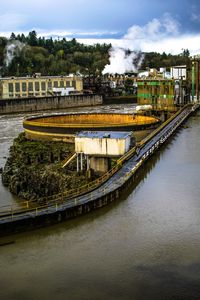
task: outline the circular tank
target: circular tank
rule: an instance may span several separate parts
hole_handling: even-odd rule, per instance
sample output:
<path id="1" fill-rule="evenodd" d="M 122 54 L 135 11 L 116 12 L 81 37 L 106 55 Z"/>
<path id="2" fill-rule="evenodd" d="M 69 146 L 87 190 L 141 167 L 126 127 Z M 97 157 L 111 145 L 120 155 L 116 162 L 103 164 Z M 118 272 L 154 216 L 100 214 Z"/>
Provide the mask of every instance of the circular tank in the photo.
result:
<path id="1" fill-rule="evenodd" d="M 143 129 L 150 128 L 154 127 L 158 125 L 160 121 L 158 118 L 151 116 L 143 116 L 130 114 L 108 113 L 91 113 L 83 114 L 77 113 L 79 114 L 73 114 L 51 115 L 36 117 L 31 117 L 24 120 L 23 125 L 27 138 L 35 140 L 45 140 L 43 139 L 49 140 L 70 142 L 74 142 L 74 137 L 77 132 L 83 131 L 130 131 Z"/>

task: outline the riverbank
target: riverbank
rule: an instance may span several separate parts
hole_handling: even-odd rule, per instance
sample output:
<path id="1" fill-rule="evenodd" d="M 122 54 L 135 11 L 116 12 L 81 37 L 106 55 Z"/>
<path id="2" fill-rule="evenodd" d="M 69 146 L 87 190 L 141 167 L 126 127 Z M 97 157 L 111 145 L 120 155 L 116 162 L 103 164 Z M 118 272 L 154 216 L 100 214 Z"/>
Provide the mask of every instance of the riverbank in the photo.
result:
<path id="1" fill-rule="evenodd" d="M 23 202 L 25 200 L 30 200 L 38 202 L 40 204 L 42 198 L 71 190 L 80 187 L 97 178 L 94 174 L 90 174 L 91 178 L 87 178 L 85 172 L 77 173 L 76 160 L 73 160 L 66 168 L 62 168 L 62 163 L 64 159 L 74 152 L 74 143 L 43 141 L 34 141 L 26 138 L 25 133 L 21 132 L 14 140 L 9 150 L 9 154 L 4 167 L 2 170 L 2 180 L 4 187 L 7 187 L 11 193 L 19 198 L 19 202 Z M 153 129 L 146 130 L 133 132 L 137 142 L 141 140 L 149 134 Z"/>
<path id="2" fill-rule="evenodd" d="M 96 300 L 107 299 L 111 300 L 122 299 L 127 300 L 134 299 L 138 300 L 173 299 L 190 300 L 199 299 L 200 274 L 199 270 L 200 252 L 200 237 L 199 233 L 200 215 L 199 186 L 200 168 L 200 141 L 199 137 L 200 125 L 200 112 L 188 120 L 187 125 L 180 129 L 165 147 L 158 151 L 147 163 L 144 171 L 136 188 L 131 187 L 125 191 L 121 199 L 105 207 L 85 215 L 53 226 L 43 228 L 30 232 L 22 233 L 0 239 L 1 243 L 16 242 L 1 247 L 1 275 L 0 282 L 2 299 L 15 299 L 19 298 L 48 300 L 52 298 L 56 300 L 66 299 L 75 300 L 79 299 Z M 0 118 L 0 156 L 1 166 L 4 166 L 6 156 L 13 139 L 21 130 L 22 116 L 8 115 Z M 10 205 L 9 198 L 13 195 L 0 189 L 1 206 L 4 200 Z M 126 110 L 131 110 L 132 105 L 127 105 Z M 103 112 L 108 107 L 102 107 Z"/>
<path id="3" fill-rule="evenodd" d="M 110 171 L 107 177 L 103 177 L 97 181 L 97 185 L 91 184 L 87 185 L 87 194 L 85 189 L 75 197 L 71 197 L 67 194 L 62 193 L 59 195 L 54 196 L 53 201 L 47 202 L 39 202 L 43 206 L 31 207 L 27 204 L 26 208 L 13 211 L 13 209 L 2 212 L 1 233 L 2 235 L 9 234 L 23 230 L 29 230 L 63 221 L 89 212 L 104 206 L 122 196 L 124 190 L 133 184 L 137 178 L 139 173 L 143 168 L 145 163 L 148 159 L 176 130 L 199 106 L 186 106 L 175 114 L 172 118 L 168 120 L 158 128 L 150 135 L 140 143 L 140 150 L 138 154 L 134 147 L 122 158 L 121 162 L 114 166 Z"/>
<path id="4" fill-rule="evenodd" d="M 60 142 L 45 142 L 33 141 L 26 139 L 25 134 L 21 133 L 14 141 L 12 146 L 10 148 L 9 155 L 2 173 L 2 183 L 9 188 L 10 192 L 22 199 L 31 200 L 39 202 L 42 197 L 50 196 L 53 195 L 76 188 L 77 186 L 87 184 L 88 180 L 85 175 L 77 173 L 76 168 L 76 161 L 70 163 L 67 169 L 62 167 L 62 161 L 74 151 L 74 145 Z"/>

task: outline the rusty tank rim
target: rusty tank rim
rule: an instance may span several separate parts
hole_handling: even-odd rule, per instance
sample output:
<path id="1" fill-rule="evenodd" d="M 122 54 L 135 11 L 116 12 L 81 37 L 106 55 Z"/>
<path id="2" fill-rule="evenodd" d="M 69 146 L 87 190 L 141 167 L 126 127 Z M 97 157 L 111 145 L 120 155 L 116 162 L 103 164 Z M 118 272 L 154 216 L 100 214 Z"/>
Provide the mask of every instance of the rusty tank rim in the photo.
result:
<path id="1" fill-rule="evenodd" d="M 51 139 L 51 135 L 58 138 L 69 136 L 74 136 L 78 132 L 84 130 L 126 131 L 131 131 L 135 130 L 144 129 L 157 126 L 160 122 L 159 118 L 152 116 L 134 115 L 132 114 L 118 113 L 67 113 L 65 114 L 55 114 L 40 116 L 29 117 L 23 121 L 23 126 L 26 134 L 28 138 L 36 139 L 42 136 L 47 139 Z"/>

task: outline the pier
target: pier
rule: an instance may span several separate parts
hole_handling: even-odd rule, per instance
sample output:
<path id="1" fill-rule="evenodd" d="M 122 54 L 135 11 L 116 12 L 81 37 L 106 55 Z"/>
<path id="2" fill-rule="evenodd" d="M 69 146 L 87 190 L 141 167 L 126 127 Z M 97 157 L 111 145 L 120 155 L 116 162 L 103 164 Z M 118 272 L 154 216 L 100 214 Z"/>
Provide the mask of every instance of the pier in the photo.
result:
<path id="1" fill-rule="evenodd" d="M 106 205 L 120 197 L 125 187 L 131 186 L 137 177 L 139 172 L 145 164 L 149 157 L 160 147 L 164 144 L 167 140 L 188 117 L 199 108 L 199 104 L 190 104 L 185 106 L 159 127 L 144 139 L 135 147 L 134 147 L 118 160 L 116 165 L 112 169 L 97 180 L 85 186 L 76 189 L 67 193 L 64 193 L 43 199 L 43 205 L 35 207 L 29 202 L 24 202 L 24 207 L 16 209 L 12 207 L 2 208 L 0 214 L 0 235 L 4 235 L 33 229 L 57 223 L 83 214 Z"/>

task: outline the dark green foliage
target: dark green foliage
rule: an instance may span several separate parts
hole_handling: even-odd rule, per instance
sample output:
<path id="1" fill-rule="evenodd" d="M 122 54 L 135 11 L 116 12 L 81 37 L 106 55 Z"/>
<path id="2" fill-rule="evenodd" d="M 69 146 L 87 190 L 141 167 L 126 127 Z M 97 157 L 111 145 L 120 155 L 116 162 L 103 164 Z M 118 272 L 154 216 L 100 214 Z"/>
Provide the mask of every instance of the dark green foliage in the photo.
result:
<path id="1" fill-rule="evenodd" d="M 79 72 L 85 75 L 100 75 L 106 64 L 109 64 L 109 51 L 111 48 L 111 44 L 105 44 L 85 45 L 74 39 L 68 41 L 64 38 L 60 40 L 51 38 L 37 37 L 37 33 L 33 29 L 26 37 L 23 33 L 16 35 L 12 32 L 9 39 L 0 36 L 0 58 L 1 76 L 31 76 L 35 73 L 40 73 L 43 75 L 66 75 Z M 178 65 L 189 64 L 190 60 L 189 58 L 190 54 L 188 49 L 183 49 L 183 52 L 177 55 L 167 54 L 164 51 L 162 54 L 154 52 L 146 53 L 139 52 L 136 56 L 133 62 L 137 68 L 139 66 L 140 61 L 144 54 L 144 59 L 140 69 L 152 68 L 167 67 Z M 16 51 L 10 64 L 7 67 L 5 63 L 6 49 L 6 45 L 17 42 L 15 41 L 21 42 L 23 46 L 20 49 L 20 51 Z M 131 50 L 127 50 L 126 53 L 129 54 Z"/>
<path id="2" fill-rule="evenodd" d="M 26 36 L 23 34 L 16 35 L 12 33 L 9 40 L 0 36 L 0 66 L 2 66 L 2 76 L 23 76 L 32 75 L 38 72 L 43 74 L 41 75 L 67 75 L 71 73 L 81 72 L 83 74 L 99 74 L 109 62 L 109 50 L 112 44 L 97 44 L 93 46 L 89 46 L 79 43 L 74 39 L 68 41 L 64 38 L 61 40 L 49 38 L 45 39 L 46 38 L 37 37 L 36 31 L 32 31 Z M 17 50 L 9 66 L 5 65 L 4 59 L 6 55 L 6 45 L 17 41 L 21 42 L 23 46 L 21 48 L 19 52 Z"/>
<path id="3" fill-rule="evenodd" d="M 190 54 L 188 49 L 183 49 L 183 52 L 177 55 L 167 54 L 164 51 L 162 54 L 154 52 L 150 52 L 145 54 L 145 58 L 142 64 L 141 69 L 151 68 L 155 68 L 158 69 L 161 67 L 169 67 L 179 65 L 188 65 L 190 62 Z"/>
<path id="4" fill-rule="evenodd" d="M 27 140 L 23 132 L 14 141 L 13 145 L 10 149 L 10 153 L 2 174 L 2 180 L 4 185 L 8 186 L 9 190 L 23 199 L 30 199 L 39 201 L 43 197 L 52 195 L 76 188 L 87 183 L 88 180 L 84 174 L 77 174 L 76 169 L 76 160 L 72 161 L 66 168 L 62 168 L 63 161 L 70 153 L 74 152 L 74 144 L 68 144 L 60 142 L 47 142 Z"/>

